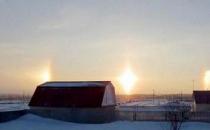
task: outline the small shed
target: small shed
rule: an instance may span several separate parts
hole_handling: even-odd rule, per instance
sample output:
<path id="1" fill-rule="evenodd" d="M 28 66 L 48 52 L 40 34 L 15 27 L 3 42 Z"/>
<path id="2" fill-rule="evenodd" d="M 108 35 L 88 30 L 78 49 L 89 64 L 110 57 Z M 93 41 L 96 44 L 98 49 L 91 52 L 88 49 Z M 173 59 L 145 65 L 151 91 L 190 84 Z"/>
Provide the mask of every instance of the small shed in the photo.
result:
<path id="1" fill-rule="evenodd" d="M 210 91 L 193 91 L 194 103 L 194 107 L 195 111 L 210 111 Z"/>
<path id="2" fill-rule="evenodd" d="M 42 84 L 37 87 L 31 100 L 29 104 L 31 112 L 38 115 L 51 118 L 67 121 L 83 123 L 101 123 L 110 122 L 115 120 L 115 104 L 116 106 L 115 90 L 113 84 L 109 81 L 81 81 L 69 82 L 63 81 L 61 82 L 47 82 Z"/>

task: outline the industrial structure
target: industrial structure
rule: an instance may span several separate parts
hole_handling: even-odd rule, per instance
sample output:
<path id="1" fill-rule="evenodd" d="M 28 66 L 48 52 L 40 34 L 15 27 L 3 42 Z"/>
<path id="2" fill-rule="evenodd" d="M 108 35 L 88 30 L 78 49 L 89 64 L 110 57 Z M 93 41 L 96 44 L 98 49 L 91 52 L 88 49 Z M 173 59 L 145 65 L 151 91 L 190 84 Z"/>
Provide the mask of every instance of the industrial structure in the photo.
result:
<path id="1" fill-rule="evenodd" d="M 29 104 L 31 112 L 38 115 L 46 117 L 51 118 L 67 121 L 83 123 L 101 123 L 110 122 L 115 120 L 115 107 L 116 103 L 115 90 L 113 84 L 109 81 L 77 81 L 75 82 L 47 82 L 38 86 L 35 91 Z"/>

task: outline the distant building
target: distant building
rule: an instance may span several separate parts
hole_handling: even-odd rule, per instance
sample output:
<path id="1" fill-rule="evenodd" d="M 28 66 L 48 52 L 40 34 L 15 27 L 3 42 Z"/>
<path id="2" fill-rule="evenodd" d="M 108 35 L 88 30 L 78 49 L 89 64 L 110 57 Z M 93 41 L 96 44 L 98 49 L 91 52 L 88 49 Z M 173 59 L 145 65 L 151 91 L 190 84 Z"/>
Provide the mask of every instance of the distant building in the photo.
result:
<path id="1" fill-rule="evenodd" d="M 115 119 L 115 107 L 116 103 L 115 92 L 114 87 L 110 81 L 81 81 L 79 82 L 47 82 L 38 86 L 35 91 L 29 104 L 31 112 L 38 115 L 42 116 L 61 120 L 68 121 L 83 123 L 99 123 L 110 122 Z"/>
<path id="2" fill-rule="evenodd" d="M 195 111 L 210 111 L 210 91 L 193 91 L 194 103 L 194 107 Z"/>

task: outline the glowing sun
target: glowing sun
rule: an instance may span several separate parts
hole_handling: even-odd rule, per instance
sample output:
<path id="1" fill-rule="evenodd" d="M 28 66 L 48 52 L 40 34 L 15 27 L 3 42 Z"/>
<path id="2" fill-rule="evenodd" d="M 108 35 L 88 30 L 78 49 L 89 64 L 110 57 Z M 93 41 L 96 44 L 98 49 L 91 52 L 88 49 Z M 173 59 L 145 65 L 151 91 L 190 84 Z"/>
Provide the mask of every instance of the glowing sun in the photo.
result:
<path id="1" fill-rule="evenodd" d="M 209 90 L 210 84 L 210 70 L 209 70 L 205 72 L 204 82 L 205 86 L 205 90 Z"/>
<path id="2" fill-rule="evenodd" d="M 123 88 L 126 94 L 130 94 L 130 92 L 134 86 L 134 85 L 137 80 L 137 78 L 129 68 L 127 68 L 123 74 L 119 77 L 119 81 Z"/>
<path id="3" fill-rule="evenodd" d="M 43 82 L 45 82 L 50 81 L 51 77 L 50 75 L 50 71 L 49 70 L 45 70 L 44 72 L 43 70 L 41 77 Z"/>

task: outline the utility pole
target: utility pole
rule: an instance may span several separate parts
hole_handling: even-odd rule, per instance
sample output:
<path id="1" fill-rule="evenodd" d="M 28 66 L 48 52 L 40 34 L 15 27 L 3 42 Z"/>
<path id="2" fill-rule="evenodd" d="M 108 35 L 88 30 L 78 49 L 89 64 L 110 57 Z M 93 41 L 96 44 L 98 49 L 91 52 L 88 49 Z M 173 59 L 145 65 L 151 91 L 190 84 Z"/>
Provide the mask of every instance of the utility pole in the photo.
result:
<path id="1" fill-rule="evenodd" d="M 153 88 L 153 104 L 154 104 L 155 92 Z"/>
<path id="2" fill-rule="evenodd" d="M 183 99 L 183 95 L 181 90 L 181 102 Z"/>
<path id="3" fill-rule="evenodd" d="M 192 80 L 193 84 L 193 92 L 194 90 L 195 84 L 195 80 Z"/>

